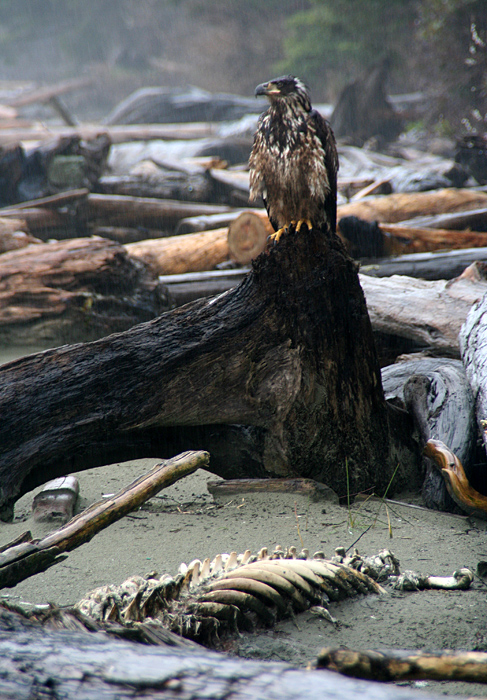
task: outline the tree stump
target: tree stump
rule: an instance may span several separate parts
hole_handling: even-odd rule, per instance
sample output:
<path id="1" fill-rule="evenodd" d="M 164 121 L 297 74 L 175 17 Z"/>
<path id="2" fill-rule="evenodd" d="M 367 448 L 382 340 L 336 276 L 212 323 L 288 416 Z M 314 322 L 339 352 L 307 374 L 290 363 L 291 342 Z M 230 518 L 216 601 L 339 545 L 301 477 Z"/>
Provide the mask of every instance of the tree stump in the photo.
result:
<path id="1" fill-rule="evenodd" d="M 391 454 L 389 420 L 370 323 L 356 267 L 334 232 L 302 228 L 298 235 L 293 229 L 254 261 L 252 270 L 239 286 L 213 298 L 195 301 L 122 333 L 89 343 L 58 348 L 17 360 L 0 368 L 0 506 L 4 520 L 12 517 L 14 501 L 36 485 L 71 472 L 133 458 L 170 456 L 186 449 L 206 449 L 211 453 L 210 470 L 224 478 L 292 476 L 311 478 L 329 485 L 341 496 L 372 487 L 382 493 L 395 472 L 394 488 L 411 485 L 412 476 Z"/>

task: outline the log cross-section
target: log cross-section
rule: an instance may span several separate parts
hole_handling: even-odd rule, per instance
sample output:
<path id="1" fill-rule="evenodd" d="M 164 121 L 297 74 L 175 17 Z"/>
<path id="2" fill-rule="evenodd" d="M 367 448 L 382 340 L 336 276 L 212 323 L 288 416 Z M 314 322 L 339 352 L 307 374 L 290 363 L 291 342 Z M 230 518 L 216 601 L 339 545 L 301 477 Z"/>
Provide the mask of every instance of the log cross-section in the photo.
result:
<path id="1" fill-rule="evenodd" d="M 239 286 L 211 299 L 199 300 L 121 333 L 90 343 L 66 346 L 21 359 L 0 368 L 0 504 L 3 519 L 12 517 L 14 503 L 23 493 L 51 478 L 87 468 L 139 457 L 165 457 L 185 449 L 206 449 L 211 453 L 210 469 L 224 478 L 275 476 L 303 476 L 326 483 L 342 495 L 371 487 L 384 490 L 396 465 L 391 463 L 388 418 L 369 318 L 354 262 L 349 258 L 338 238 L 332 232 L 305 228 L 298 235 L 293 229 L 254 261 L 252 270 Z M 401 474 L 396 472 L 396 483 L 400 485 Z"/>

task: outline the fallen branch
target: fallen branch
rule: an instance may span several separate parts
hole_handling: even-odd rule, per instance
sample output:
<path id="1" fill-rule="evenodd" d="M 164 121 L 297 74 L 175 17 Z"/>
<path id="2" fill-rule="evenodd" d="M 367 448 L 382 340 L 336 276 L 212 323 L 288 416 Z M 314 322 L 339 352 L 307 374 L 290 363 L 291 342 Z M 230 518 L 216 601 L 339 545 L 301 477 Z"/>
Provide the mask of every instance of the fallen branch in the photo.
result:
<path id="1" fill-rule="evenodd" d="M 384 652 L 370 651 L 361 652 L 345 649 L 324 648 L 321 652 L 316 663 L 316 668 L 321 668 L 337 671 L 347 676 L 358 678 L 386 681 L 413 680 L 441 680 L 479 682 L 483 683 L 487 682 L 487 654 L 483 652 L 454 652 L 448 651 L 435 653 L 413 652 L 389 650 Z"/>
<path id="2" fill-rule="evenodd" d="M 165 488 L 202 467 L 207 467 L 209 463 L 209 456 L 207 452 L 200 451 L 183 453 L 154 466 L 149 473 L 140 477 L 127 487 L 118 492 L 115 496 L 95 503 L 60 528 L 40 540 L 33 540 L 13 543 L 0 553 L 0 587 L 12 587 L 21 581 L 42 571 L 65 558 L 57 556 L 64 552 L 70 551 L 89 541 L 99 532 L 137 508 Z"/>

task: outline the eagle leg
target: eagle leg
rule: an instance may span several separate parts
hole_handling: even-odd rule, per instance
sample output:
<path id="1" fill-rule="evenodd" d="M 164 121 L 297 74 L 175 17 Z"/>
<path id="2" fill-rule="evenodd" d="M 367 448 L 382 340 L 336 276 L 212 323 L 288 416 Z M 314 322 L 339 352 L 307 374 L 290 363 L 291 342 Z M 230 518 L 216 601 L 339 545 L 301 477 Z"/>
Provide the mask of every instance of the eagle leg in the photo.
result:
<path id="1" fill-rule="evenodd" d="M 270 239 L 274 241 L 274 243 L 277 243 L 284 232 L 289 230 L 288 226 L 284 226 L 269 236 L 269 240 Z"/>
<path id="2" fill-rule="evenodd" d="M 312 222 L 308 219 L 300 219 L 296 224 L 296 232 L 298 232 L 299 233 L 304 223 L 307 227 L 309 231 L 311 231 L 313 227 Z"/>

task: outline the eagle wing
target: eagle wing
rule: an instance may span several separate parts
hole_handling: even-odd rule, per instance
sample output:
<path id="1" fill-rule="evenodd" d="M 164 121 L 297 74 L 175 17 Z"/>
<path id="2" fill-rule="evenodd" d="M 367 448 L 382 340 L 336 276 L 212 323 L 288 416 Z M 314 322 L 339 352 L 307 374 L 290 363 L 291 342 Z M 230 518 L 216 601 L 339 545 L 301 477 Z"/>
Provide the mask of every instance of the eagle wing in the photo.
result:
<path id="1" fill-rule="evenodd" d="M 327 221 L 332 231 L 336 232 L 336 213 L 337 191 L 337 173 L 339 165 L 336 143 L 334 135 L 330 125 L 317 110 L 312 109 L 310 113 L 309 118 L 315 126 L 317 136 L 321 142 L 324 153 L 325 166 L 328 175 L 329 191 L 325 199 L 324 206 Z"/>

